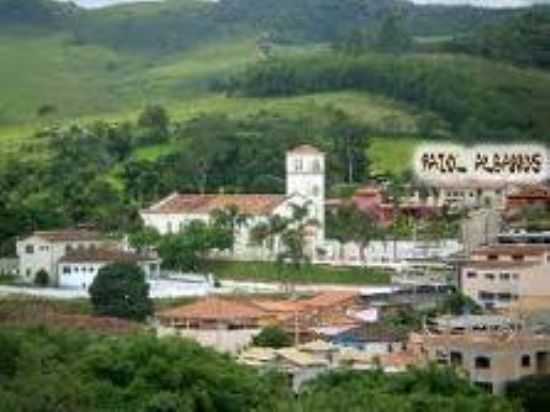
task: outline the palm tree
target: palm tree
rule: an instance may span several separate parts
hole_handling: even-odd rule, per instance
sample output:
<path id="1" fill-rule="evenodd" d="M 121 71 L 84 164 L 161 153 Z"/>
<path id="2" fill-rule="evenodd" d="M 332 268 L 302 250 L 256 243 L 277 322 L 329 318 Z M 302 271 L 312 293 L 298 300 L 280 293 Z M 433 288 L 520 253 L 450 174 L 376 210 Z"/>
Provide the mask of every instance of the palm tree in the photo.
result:
<path id="1" fill-rule="evenodd" d="M 246 224 L 251 217 L 245 213 L 241 213 L 237 205 L 230 205 L 221 209 L 215 209 L 211 214 L 212 224 L 216 227 L 229 232 L 231 237 L 231 253 L 233 253 L 236 234 L 237 230 Z"/>

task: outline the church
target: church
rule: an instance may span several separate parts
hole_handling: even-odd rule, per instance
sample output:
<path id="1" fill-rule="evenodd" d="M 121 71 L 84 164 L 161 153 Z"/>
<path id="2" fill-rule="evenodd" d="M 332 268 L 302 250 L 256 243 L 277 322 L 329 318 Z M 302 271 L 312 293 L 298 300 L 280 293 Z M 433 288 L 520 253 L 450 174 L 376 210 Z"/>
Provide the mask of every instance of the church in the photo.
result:
<path id="1" fill-rule="evenodd" d="M 325 154 L 315 147 L 308 145 L 303 145 L 286 152 L 286 194 L 185 194 L 173 193 L 140 213 L 145 225 L 156 228 L 160 234 L 167 234 L 185 230 L 186 225 L 195 220 L 208 222 L 213 211 L 233 206 L 237 207 L 241 213 L 249 216 L 245 224 L 237 229 L 235 235 L 235 244 L 233 252 L 224 252 L 224 257 L 239 260 L 274 260 L 281 249 L 280 240 L 276 238 L 274 244 L 269 247 L 265 244 L 255 244 L 251 236 L 251 229 L 262 222 L 267 222 L 271 216 L 292 217 L 293 205 L 308 208 L 308 219 L 314 219 L 319 223 L 308 231 L 307 243 L 309 256 L 314 257 L 316 250 L 325 242 Z"/>

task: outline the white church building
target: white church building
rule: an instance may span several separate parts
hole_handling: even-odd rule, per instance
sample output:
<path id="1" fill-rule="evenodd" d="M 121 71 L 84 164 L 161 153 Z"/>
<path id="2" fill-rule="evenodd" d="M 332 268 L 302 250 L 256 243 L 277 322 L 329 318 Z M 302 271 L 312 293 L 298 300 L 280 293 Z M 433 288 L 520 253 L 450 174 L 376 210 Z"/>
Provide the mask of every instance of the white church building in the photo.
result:
<path id="1" fill-rule="evenodd" d="M 307 205 L 309 213 L 308 218 L 318 222 L 309 228 L 307 242 L 309 254 L 314 257 L 316 249 L 325 242 L 325 154 L 313 146 L 302 145 L 286 153 L 286 194 L 241 194 L 237 195 L 223 194 L 183 194 L 173 193 L 140 213 L 145 225 L 156 228 L 161 235 L 185 230 L 186 225 L 195 220 L 208 222 L 213 211 L 233 206 L 237 207 L 239 211 L 249 217 L 245 224 L 237 229 L 233 253 L 226 252 L 228 258 L 243 260 L 270 260 L 275 258 L 282 249 L 278 238 L 269 248 L 267 244 L 254 244 L 251 234 L 252 228 L 262 222 L 266 222 L 271 216 L 292 217 L 293 205 L 302 207 Z"/>

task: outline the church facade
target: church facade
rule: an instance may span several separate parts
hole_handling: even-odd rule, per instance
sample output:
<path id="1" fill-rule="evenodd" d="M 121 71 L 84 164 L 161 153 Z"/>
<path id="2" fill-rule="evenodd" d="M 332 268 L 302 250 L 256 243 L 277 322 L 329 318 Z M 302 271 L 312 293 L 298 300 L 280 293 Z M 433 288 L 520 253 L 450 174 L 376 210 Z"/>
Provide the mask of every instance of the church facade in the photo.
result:
<path id="1" fill-rule="evenodd" d="M 140 213 L 145 225 L 155 228 L 161 234 L 184 232 L 186 225 L 195 220 L 209 222 L 213 211 L 234 206 L 242 213 L 248 216 L 246 222 L 236 229 L 233 252 L 224 252 L 222 257 L 239 260 L 273 260 L 282 249 L 280 239 L 275 238 L 273 243 L 256 244 L 251 234 L 252 229 L 260 223 L 269 221 L 270 217 L 276 215 L 289 218 L 293 215 L 294 206 L 307 207 L 308 213 L 307 220 L 314 220 L 318 223 L 308 228 L 307 251 L 310 256 L 314 257 L 316 249 L 325 242 L 325 154 L 313 146 L 303 145 L 286 152 L 286 194 L 240 194 L 236 195 L 222 194 L 185 194 L 173 193 Z"/>

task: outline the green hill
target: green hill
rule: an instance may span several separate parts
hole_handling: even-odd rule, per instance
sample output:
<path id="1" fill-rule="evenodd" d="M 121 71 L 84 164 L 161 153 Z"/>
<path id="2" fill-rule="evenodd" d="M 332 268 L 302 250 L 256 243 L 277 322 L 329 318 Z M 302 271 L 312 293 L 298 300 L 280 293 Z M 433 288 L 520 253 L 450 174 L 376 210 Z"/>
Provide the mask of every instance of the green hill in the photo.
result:
<path id="1" fill-rule="evenodd" d="M 493 24 L 482 27 L 467 35 L 459 37 L 450 42 L 448 49 L 454 52 L 464 52 L 482 56 L 487 58 L 505 60 L 516 64 L 540 67 L 546 69 L 550 68 L 550 6 L 538 6 L 498 24 Z"/>

